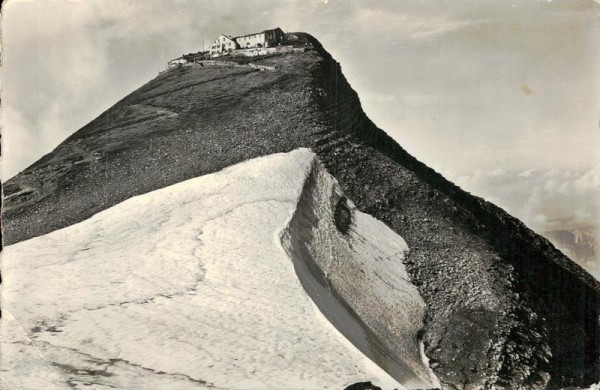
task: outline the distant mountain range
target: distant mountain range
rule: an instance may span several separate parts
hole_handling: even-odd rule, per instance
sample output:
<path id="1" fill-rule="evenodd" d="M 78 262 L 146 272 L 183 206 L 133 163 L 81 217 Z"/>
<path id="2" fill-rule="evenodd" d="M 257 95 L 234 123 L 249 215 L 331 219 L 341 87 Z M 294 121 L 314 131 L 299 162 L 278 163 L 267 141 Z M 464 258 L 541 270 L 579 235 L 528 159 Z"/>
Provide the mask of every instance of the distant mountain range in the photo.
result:
<path id="1" fill-rule="evenodd" d="M 564 253 L 580 264 L 600 281 L 600 251 L 599 232 L 592 228 L 581 228 L 573 230 L 554 230 L 542 232 L 544 235 L 560 249 Z"/>

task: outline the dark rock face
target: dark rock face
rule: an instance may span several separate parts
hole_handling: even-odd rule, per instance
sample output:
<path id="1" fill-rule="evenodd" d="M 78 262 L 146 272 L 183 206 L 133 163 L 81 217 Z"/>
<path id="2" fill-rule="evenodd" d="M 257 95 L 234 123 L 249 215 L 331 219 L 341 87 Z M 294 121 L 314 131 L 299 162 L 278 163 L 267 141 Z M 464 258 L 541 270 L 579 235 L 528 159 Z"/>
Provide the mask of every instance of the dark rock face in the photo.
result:
<path id="1" fill-rule="evenodd" d="M 374 385 L 369 381 L 365 382 L 358 382 L 348 386 L 343 390 L 381 390 L 381 388 L 375 385 Z"/>
<path id="2" fill-rule="evenodd" d="M 347 203 L 347 199 L 343 196 L 338 202 L 335 209 L 334 220 L 336 226 L 339 231 L 345 234 L 347 233 L 349 229 L 352 222 L 351 215 L 351 211 Z"/>
<path id="3" fill-rule="evenodd" d="M 428 306 L 427 326 L 423 333 L 425 350 L 436 373 L 446 388 L 464 388 L 475 385 L 536 388 L 582 386 L 600 381 L 600 284 L 545 240 L 499 208 L 465 192 L 411 156 L 366 117 L 357 96 L 341 73 L 340 67 L 311 36 L 297 32 L 298 44 L 308 51 L 254 59 L 255 63 L 276 67 L 275 72 L 239 67 L 178 68 L 155 78 L 98 117 L 18 176 L 5 183 L 5 243 L 14 243 L 76 223 L 127 198 L 217 170 L 253 157 L 305 147 L 312 148 L 358 208 L 385 222 L 405 239 L 411 249 L 405 263 Z M 341 205 L 338 226 L 342 230 L 350 226 Z"/>

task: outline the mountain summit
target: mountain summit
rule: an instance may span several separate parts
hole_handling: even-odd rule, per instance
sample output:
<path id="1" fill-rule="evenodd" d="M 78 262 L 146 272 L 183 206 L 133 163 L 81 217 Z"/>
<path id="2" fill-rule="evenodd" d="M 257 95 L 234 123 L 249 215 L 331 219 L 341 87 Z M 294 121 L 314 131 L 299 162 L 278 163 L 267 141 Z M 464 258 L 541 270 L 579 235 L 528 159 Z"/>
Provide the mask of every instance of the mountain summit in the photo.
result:
<path id="1" fill-rule="evenodd" d="M 357 209 L 378 219 L 406 241 L 409 250 L 401 260 L 427 306 L 423 328 L 417 333 L 432 371 L 445 388 L 499 387 L 554 388 L 589 385 L 600 381 L 600 283 L 545 240 L 499 208 L 460 189 L 410 155 L 390 137 L 371 122 L 361 108 L 359 98 L 343 76 L 339 64 L 307 33 L 286 34 L 291 50 L 250 58 L 220 58 L 168 70 L 126 97 L 60 144 L 56 149 L 6 183 L 4 191 L 5 244 L 14 244 L 76 224 L 132 197 L 215 172 L 252 158 L 309 147 Z M 385 328 L 385 321 L 367 323 L 379 344 L 394 343 L 393 330 Z M 343 232 L 355 222 L 343 201 L 335 210 L 337 227 Z M 309 250 L 302 247 L 313 238 L 289 243 L 296 253 Z M 392 345 L 387 351 L 395 360 L 403 353 Z M 392 318 L 401 313 L 381 313 Z"/>

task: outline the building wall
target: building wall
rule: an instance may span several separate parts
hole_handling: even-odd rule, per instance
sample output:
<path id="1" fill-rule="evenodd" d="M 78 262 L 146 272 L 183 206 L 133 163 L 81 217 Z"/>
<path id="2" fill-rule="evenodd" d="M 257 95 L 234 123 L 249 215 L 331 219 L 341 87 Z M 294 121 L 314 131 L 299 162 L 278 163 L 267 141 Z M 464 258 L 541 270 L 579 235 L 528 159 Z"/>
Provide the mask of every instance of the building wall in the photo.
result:
<path id="1" fill-rule="evenodd" d="M 265 47 L 266 42 L 264 33 L 258 33 L 235 38 L 237 43 L 241 49 L 248 48 L 261 47 Z"/>
<path id="2" fill-rule="evenodd" d="M 262 55 L 272 54 L 278 51 L 278 48 L 274 47 L 267 47 L 265 48 L 256 48 L 242 49 L 236 50 L 233 54 L 232 52 L 232 56 L 241 57 L 253 57 L 257 56 Z"/>
<path id="3" fill-rule="evenodd" d="M 209 51 L 211 55 L 217 54 L 221 54 L 225 52 L 230 52 L 236 49 L 236 42 L 229 38 L 221 34 L 210 46 Z"/>
<path id="4" fill-rule="evenodd" d="M 279 28 L 278 28 L 271 30 L 267 31 L 267 39 L 270 43 L 269 46 L 273 46 L 282 41 L 283 41 L 284 36 L 284 32 Z"/>
<path id="5" fill-rule="evenodd" d="M 252 57 L 277 53 L 303 52 L 307 52 L 307 48 L 298 48 L 291 46 L 275 46 L 273 47 L 261 48 L 239 49 L 232 53 L 232 56 L 237 57 Z"/>

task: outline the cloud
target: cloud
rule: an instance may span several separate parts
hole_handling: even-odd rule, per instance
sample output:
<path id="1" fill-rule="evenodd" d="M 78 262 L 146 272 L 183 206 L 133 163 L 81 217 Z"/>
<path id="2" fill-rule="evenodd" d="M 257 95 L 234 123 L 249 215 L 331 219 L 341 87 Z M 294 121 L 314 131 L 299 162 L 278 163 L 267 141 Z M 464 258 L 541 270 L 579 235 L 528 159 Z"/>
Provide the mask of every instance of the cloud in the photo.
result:
<path id="1" fill-rule="evenodd" d="M 574 231 L 580 229 L 600 230 L 600 167 L 595 167 L 583 170 L 547 169 L 528 170 L 523 172 L 513 171 L 491 171 L 479 170 L 464 174 L 458 178 L 457 183 L 466 190 L 490 200 L 524 222 L 531 228 L 540 233 L 545 231 L 558 230 L 565 230 Z"/>
<path id="2" fill-rule="evenodd" d="M 522 177 L 526 178 L 531 176 L 536 170 L 537 169 L 530 169 L 522 172 L 517 175 L 518 177 Z"/>
<path id="3" fill-rule="evenodd" d="M 11 118 L 11 124 L 10 131 L 4 131 L 2 135 L 2 149 L 3 153 L 2 160 L 2 165 L 3 177 L 8 173 L 17 172 L 24 167 L 34 162 L 32 155 L 36 155 L 40 152 L 29 154 L 19 152 L 27 149 L 32 146 L 30 138 L 28 134 L 26 122 L 20 113 L 8 107 L 4 107 L 2 114 L 4 118 L 8 117 Z"/>
<path id="4" fill-rule="evenodd" d="M 366 32 L 375 28 L 382 34 L 391 34 L 405 41 L 419 40 L 433 38 L 466 27 L 476 22 L 451 18 L 443 15 L 429 14 L 401 11 L 397 9 L 391 12 L 389 9 L 383 8 L 364 7 L 356 12 L 354 27 Z"/>
<path id="5" fill-rule="evenodd" d="M 583 175 L 579 178 L 575 180 L 575 186 L 581 190 L 600 191 L 600 166 L 590 170 Z"/>

